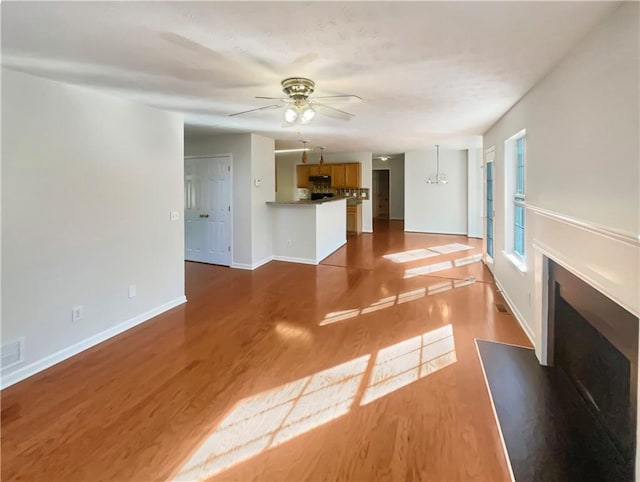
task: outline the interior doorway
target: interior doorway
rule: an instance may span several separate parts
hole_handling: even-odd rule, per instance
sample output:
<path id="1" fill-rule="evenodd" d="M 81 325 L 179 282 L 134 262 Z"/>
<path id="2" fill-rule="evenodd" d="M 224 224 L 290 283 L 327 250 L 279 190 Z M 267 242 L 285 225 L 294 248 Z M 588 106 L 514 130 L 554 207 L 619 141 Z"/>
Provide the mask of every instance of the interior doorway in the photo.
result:
<path id="1" fill-rule="evenodd" d="M 389 214 L 390 210 L 389 205 L 389 170 L 377 169 L 379 170 L 373 170 L 372 174 L 373 208 L 373 218 L 378 219 L 389 219 Z"/>
<path id="2" fill-rule="evenodd" d="M 185 208 L 184 212 L 185 228 L 185 260 L 230 266 L 231 262 L 231 219 L 232 212 L 231 199 L 231 156 L 227 155 L 196 158 L 185 159 Z"/>

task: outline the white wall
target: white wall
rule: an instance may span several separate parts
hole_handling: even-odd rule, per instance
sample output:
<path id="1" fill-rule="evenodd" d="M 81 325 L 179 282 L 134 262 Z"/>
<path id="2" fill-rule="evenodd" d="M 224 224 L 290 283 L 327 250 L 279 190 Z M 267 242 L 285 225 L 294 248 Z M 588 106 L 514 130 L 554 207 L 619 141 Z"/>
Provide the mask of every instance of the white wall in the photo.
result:
<path id="1" fill-rule="evenodd" d="M 182 213 L 178 222 L 170 222 L 170 211 L 183 212 L 183 117 L 97 92 L 2 69 L 2 343 L 26 336 L 25 362 L 2 373 L 2 385 L 6 386 L 47 367 L 137 323 L 184 301 L 184 233 Z M 71 312 L 74 305 L 84 305 L 84 318 L 75 324 L 71 322 Z M 137 284 L 137 297 L 128 299 L 129 284 Z"/>
<path id="2" fill-rule="evenodd" d="M 271 214 L 266 202 L 275 200 L 275 164 L 274 151 L 275 143 L 273 139 L 268 138 L 254 134 L 251 135 L 251 145 L 252 153 L 251 157 L 252 173 L 252 266 L 261 265 L 271 260 L 273 256 L 273 240 Z M 256 186 L 257 179 L 260 185 Z"/>
<path id="3" fill-rule="evenodd" d="M 405 196 L 404 183 L 404 155 L 392 158 L 386 161 L 382 161 L 378 159 L 373 159 L 373 169 L 376 170 L 380 169 L 389 171 L 389 207 L 390 211 L 389 215 L 391 219 L 399 220 L 404 219 L 404 200 Z"/>
<path id="4" fill-rule="evenodd" d="M 436 175 L 436 151 L 435 147 L 428 150 L 405 152 L 405 231 L 453 234 L 467 234 L 467 158 L 466 151 L 440 149 L 440 172 L 447 174 L 448 184 L 427 184 L 427 179 Z"/>
<path id="5" fill-rule="evenodd" d="M 620 263 L 612 259 L 623 247 L 609 249 L 610 260 L 606 262 L 599 237 L 583 230 L 568 232 L 559 223 L 536 213 L 532 208 L 539 208 L 627 234 L 631 238 L 637 238 L 639 230 L 639 194 L 638 101 L 638 4 L 628 3 L 619 8 L 604 22 L 598 26 L 546 77 L 537 85 L 485 134 L 483 144 L 487 148 L 495 145 L 495 203 L 496 207 L 494 272 L 530 333 L 540 332 L 540 327 L 535 325 L 530 293 L 534 293 L 533 242 L 541 242 L 599 284 L 605 293 L 626 303 L 631 308 L 639 312 L 638 247 L 627 252 L 627 268 L 620 270 Z M 523 129 L 527 131 L 526 201 L 529 208 L 526 213 L 526 245 L 528 272 L 522 273 L 502 254 L 505 249 L 504 140 Z M 560 244 L 559 229 L 570 238 Z"/>
<path id="6" fill-rule="evenodd" d="M 470 237 L 483 238 L 482 216 L 483 210 L 484 180 L 482 164 L 483 163 L 482 154 L 482 149 L 468 149 L 467 154 L 468 198 L 467 201 L 467 235 Z"/>
<path id="7" fill-rule="evenodd" d="M 296 155 L 294 153 L 290 154 L 277 155 L 276 159 L 276 168 L 277 184 L 276 201 L 281 202 L 286 202 L 298 199 L 297 198 L 297 192 L 296 165 L 301 162 L 300 155 Z"/>
<path id="8" fill-rule="evenodd" d="M 492 270 L 516 316 L 534 342 L 538 358 L 544 362 L 546 348 L 545 257 L 556 261 L 634 314 L 640 317 L 640 248 L 638 244 L 640 223 L 639 77 L 639 4 L 626 1 L 570 52 L 556 67 L 484 135 L 484 147 L 495 146 L 496 210 L 495 263 Z M 527 273 L 521 273 L 504 257 L 504 140 L 522 129 L 527 131 L 526 197 L 526 235 Z M 640 480 L 640 451 L 636 452 L 636 480 Z"/>
<path id="9" fill-rule="evenodd" d="M 347 242 L 346 235 L 347 230 L 346 221 L 346 200 L 339 200 L 322 203 L 316 206 L 316 257 L 319 262 L 328 256 Z"/>

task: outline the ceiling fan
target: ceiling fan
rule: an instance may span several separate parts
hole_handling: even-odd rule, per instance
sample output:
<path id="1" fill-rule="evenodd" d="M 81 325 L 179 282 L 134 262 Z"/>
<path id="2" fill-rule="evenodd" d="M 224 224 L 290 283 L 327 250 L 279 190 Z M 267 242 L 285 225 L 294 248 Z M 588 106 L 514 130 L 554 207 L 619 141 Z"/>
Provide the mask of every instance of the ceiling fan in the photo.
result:
<path id="1" fill-rule="evenodd" d="M 305 124 L 311 121 L 317 112 L 332 117 L 348 121 L 356 115 L 327 105 L 329 103 L 354 103 L 362 101 L 361 97 L 352 94 L 346 95 L 308 97 L 314 92 L 315 84 L 311 79 L 299 77 L 286 78 L 281 82 L 283 94 L 287 94 L 287 98 L 256 96 L 257 99 L 275 100 L 279 103 L 231 114 L 228 116 L 235 116 L 263 110 L 275 109 L 284 107 L 283 126 L 288 127 L 298 123 Z"/>

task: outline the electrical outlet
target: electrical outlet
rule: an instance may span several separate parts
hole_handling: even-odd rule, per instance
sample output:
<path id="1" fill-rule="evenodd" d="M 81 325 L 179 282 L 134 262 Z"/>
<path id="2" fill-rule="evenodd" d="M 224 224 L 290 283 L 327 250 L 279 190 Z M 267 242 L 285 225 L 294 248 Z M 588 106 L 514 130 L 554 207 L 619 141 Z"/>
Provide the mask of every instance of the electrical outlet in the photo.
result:
<path id="1" fill-rule="evenodd" d="M 179 220 L 179 212 L 177 211 L 171 211 L 170 214 L 170 219 L 171 221 L 175 221 Z"/>
<path id="2" fill-rule="evenodd" d="M 137 288 L 135 284 L 131 284 L 133 285 L 129 285 L 128 292 L 128 294 L 129 298 L 133 298 L 136 296 L 137 292 Z"/>
<path id="3" fill-rule="evenodd" d="M 83 311 L 84 313 L 83 305 L 77 305 L 72 308 L 72 322 L 76 322 L 80 321 L 83 317 Z"/>

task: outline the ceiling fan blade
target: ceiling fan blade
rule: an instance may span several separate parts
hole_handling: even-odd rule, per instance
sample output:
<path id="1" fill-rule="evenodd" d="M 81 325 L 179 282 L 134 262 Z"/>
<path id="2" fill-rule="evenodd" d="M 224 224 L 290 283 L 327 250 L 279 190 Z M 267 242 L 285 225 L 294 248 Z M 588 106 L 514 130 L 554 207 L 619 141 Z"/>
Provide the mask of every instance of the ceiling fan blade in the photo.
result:
<path id="1" fill-rule="evenodd" d="M 270 109 L 278 108 L 283 107 L 279 104 L 276 104 L 263 107 L 248 110 L 235 113 L 231 114 L 228 115 L 230 116 L 235 116 L 244 114 L 252 112 Z"/>
<path id="2" fill-rule="evenodd" d="M 330 106 L 319 103 L 313 102 L 311 104 L 314 110 L 324 115 L 335 118 L 341 119 L 347 121 L 356 116 L 355 115 Z"/>
<path id="3" fill-rule="evenodd" d="M 362 102 L 362 98 L 356 95 L 336 95 L 334 96 L 314 96 L 313 100 L 319 99 L 324 103 L 358 103 Z"/>
<path id="4" fill-rule="evenodd" d="M 287 98 L 277 97 L 259 96 L 255 96 L 256 99 L 279 100 L 277 101 L 287 102 L 287 103 L 291 101 Z"/>

